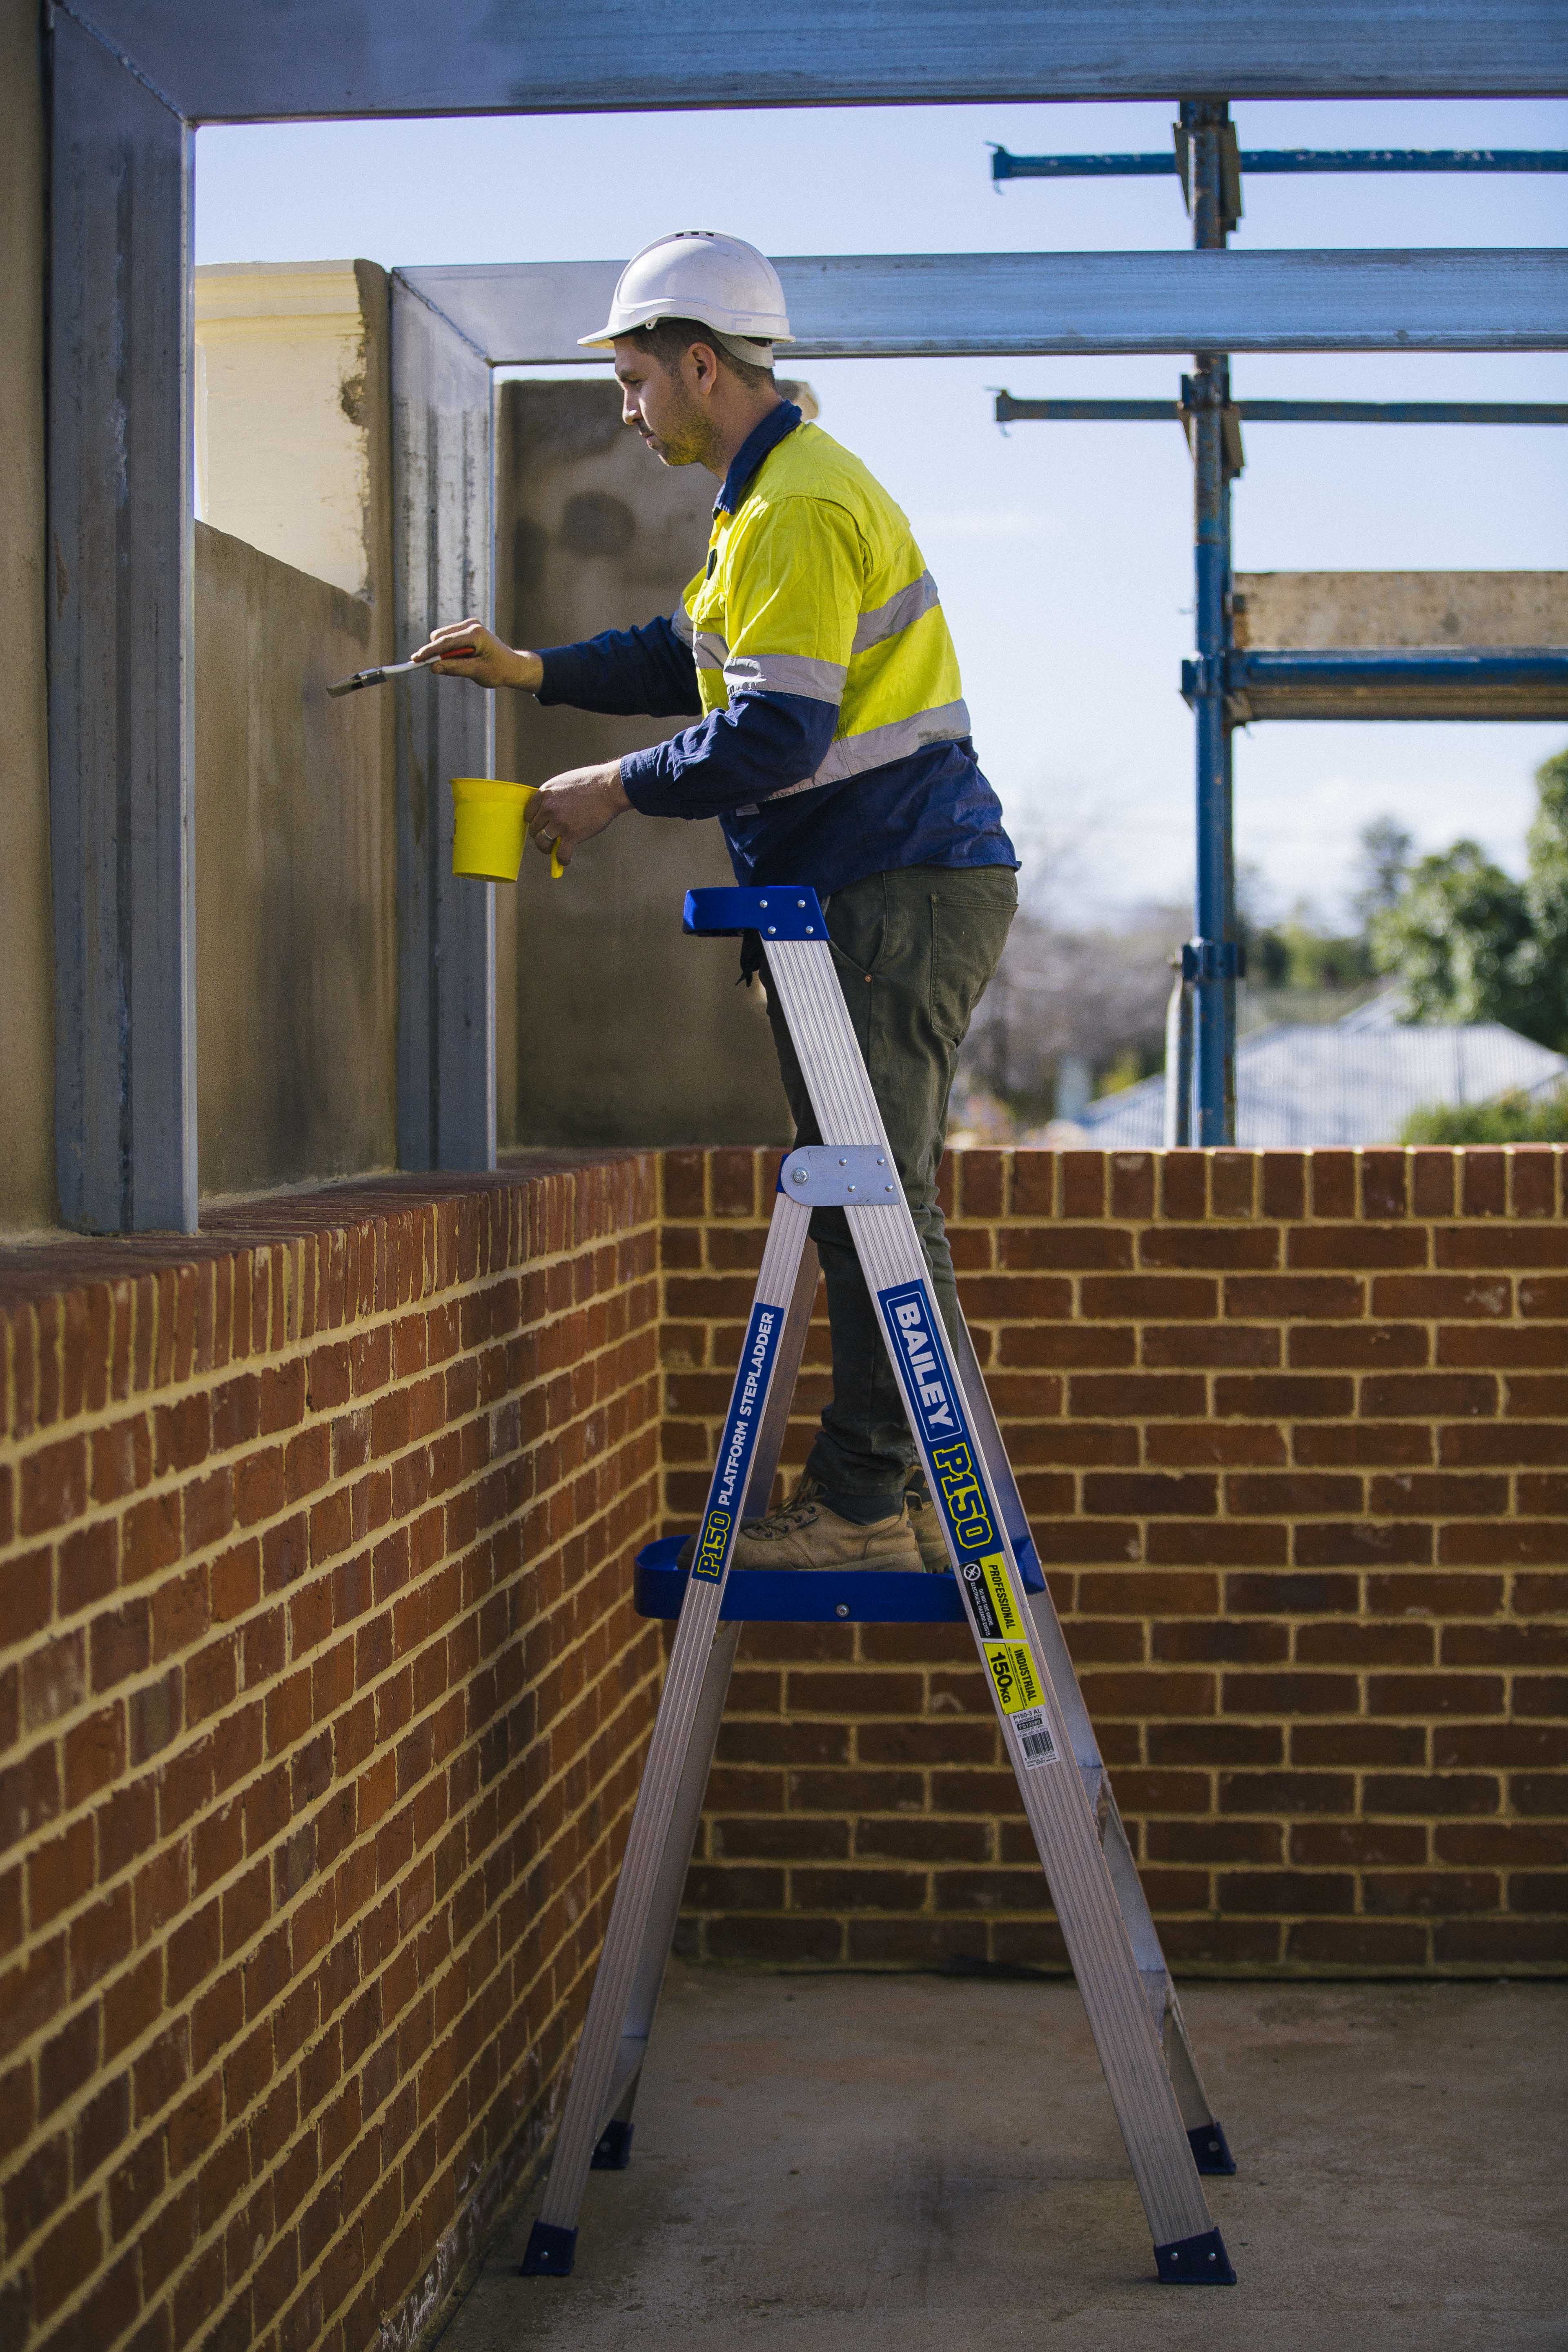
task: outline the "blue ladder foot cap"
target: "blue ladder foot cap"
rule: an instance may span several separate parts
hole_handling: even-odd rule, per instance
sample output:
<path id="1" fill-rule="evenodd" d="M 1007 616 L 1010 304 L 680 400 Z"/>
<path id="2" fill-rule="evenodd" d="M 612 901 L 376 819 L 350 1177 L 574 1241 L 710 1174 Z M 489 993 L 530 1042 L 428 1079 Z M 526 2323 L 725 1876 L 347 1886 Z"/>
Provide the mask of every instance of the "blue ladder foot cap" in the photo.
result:
<path id="1" fill-rule="evenodd" d="M 1218 2228 L 1205 2233 L 1154 2248 L 1160 2283 L 1220 2285 L 1236 2285 L 1237 2275 L 1225 2249 Z"/>
<path id="2" fill-rule="evenodd" d="M 1215 2121 L 1189 2130 L 1187 2135 L 1199 2174 L 1210 2176 L 1230 2176 L 1236 2173 L 1237 2166 L 1222 2126 Z"/>
<path id="3" fill-rule="evenodd" d="M 605 2127 L 595 2145 L 591 2160 L 591 2169 L 622 2170 L 627 2168 L 634 2127 L 630 2121 L 613 2119 Z"/>
<path id="4" fill-rule="evenodd" d="M 573 2271 L 577 2229 L 535 2221 L 519 2274 L 522 2276 L 568 2276 Z"/>

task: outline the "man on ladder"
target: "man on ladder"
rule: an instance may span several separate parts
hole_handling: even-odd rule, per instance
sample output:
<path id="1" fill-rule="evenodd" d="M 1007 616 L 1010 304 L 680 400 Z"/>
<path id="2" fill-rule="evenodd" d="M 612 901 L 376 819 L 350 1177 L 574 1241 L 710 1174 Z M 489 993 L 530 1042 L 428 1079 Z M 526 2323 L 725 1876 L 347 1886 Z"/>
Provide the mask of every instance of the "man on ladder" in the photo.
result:
<path id="1" fill-rule="evenodd" d="M 701 717 L 672 740 L 607 764 L 569 772 L 546 783 L 528 814 L 535 843 L 569 861 L 575 848 L 623 814 L 721 819 L 739 884 L 810 883 L 824 905 L 838 978 L 950 1339 L 958 1333 L 957 1293 L 935 1186 L 958 1048 L 997 961 L 1016 905 L 1016 859 L 995 794 L 978 767 L 953 648 L 933 583 L 904 515 L 864 466 L 783 398 L 772 376 L 773 345 L 791 340 L 781 281 L 768 259 L 738 237 L 683 231 L 650 244 L 623 271 L 606 325 L 583 343 L 612 346 L 626 417 L 665 465 L 701 464 L 721 481 L 706 561 L 672 616 L 545 652 L 512 650 L 471 617 L 437 631 L 418 658 L 488 688 L 512 687 L 590 710 Z M 842 1208 L 818 1209 L 810 1225 L 826 1276 L 835 1386 L 805 1472 L 783 1507 L 742 1528 L 732 1554 L 735 1567 L 946 1569 L 948 1555 L 916 1461 L 903 1403 Z M 799 1146 L 822 1140 L 787 1027 L 771 986 L 768 1009 Z M 753 932 L 742 955 L 748 980 L 762 956 Z M 443 659 L 442 646 L 475 645 L 470 658 Z"/>

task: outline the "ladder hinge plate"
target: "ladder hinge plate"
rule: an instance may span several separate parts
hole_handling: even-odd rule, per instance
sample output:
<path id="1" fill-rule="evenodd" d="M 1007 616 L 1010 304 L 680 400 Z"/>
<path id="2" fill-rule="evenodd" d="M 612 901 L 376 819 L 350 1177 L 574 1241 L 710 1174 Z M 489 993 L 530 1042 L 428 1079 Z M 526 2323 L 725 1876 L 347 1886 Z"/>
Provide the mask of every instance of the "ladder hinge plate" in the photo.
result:
<path id="1" fill-rule="evenodd" d="M 879 1145 L 802 1147 L 784 1159 L 777 1190 L 811 1206 L 896 1207 L 902 1203 L 901 1189 L 889 1152 Z"/>

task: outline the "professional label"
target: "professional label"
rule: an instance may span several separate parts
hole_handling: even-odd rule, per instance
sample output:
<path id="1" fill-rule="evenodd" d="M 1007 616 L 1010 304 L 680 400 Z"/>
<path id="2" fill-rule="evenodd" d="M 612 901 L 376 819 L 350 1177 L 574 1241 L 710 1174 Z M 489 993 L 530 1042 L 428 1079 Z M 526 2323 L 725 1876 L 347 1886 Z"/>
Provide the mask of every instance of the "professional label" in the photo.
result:
<path id="1" fill-rule="evenodd" d="M 758 1304 L 752 1316 L 708 1506 L 700 1534 L 691 1574 L 694 1579 L 717 1581 L 724 1574 L 744 1496 L 747 1468 L 760 1423 L 784 1318 L 782 1308 Z"/>
<path id="2" fill-rule="evenodd" d="M 1036 1769 L 1057 1759 L 1058 1751 L 1043 1714 L 1038 1708 L 1021 1711 L 1010 1718 L 1008 1727 L 1016 1745 L 1023 1768 L 1028 1769 Z"/>
<path id="3" fill-rule="evenodd" d="M 1007 1575 L 1005 1560 L 1000 1552 L 984 1557 L 979 1564 L 997 1620 L 1000 1633 L 1008 1638 L 1026 1639 L 1024 1624 Z"/>

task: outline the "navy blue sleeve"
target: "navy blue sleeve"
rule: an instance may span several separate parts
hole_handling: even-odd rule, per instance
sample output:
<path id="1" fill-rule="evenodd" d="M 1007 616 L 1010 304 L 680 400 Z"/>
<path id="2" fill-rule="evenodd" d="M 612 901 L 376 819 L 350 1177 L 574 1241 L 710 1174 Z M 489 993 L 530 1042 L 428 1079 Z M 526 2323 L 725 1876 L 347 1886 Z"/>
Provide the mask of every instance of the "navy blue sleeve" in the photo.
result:
<path id="1" fill-rule="evenodd" d="M 734 696 L 728 709 L 710 713 L 699 723 L 663 743 L 620 757 L 622 784 L 634 807 L 647 814 L 699 819 L 753 807 L 782 789 L 809 780 L 821 764 L 833 740 L 838 715 L 838 705 L 817 698 L 772 692 Z"/>
<path id="2" fill-rule="evenodd" d="M 701 709 L 693 655 L 666 616 L 631 630 L 605 632 L 589 640 L 539 651 L 545 676 L 536 696 L 542 704 L 563 703 L 595 712 L 681 718 Z"/>

